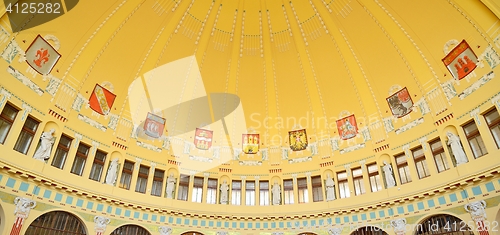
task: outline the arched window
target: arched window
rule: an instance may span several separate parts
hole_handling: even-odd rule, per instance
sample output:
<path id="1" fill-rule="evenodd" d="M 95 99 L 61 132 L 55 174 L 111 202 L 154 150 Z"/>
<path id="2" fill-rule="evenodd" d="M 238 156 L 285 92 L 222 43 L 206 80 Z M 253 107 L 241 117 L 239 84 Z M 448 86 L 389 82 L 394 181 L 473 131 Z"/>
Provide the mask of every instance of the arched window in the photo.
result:
<path id="1" fill-rule="evenodd" d="M 83 235 L 87 235 L 86 229 L 83 223 L 75 216 L 67 212 L 61 211 L 54 211 L 42 215 L 37 218 L 32 222 L 24 234 L 28 235 L 51 234 Z"/>
<path id="2" fill-rule="evenodd" d="M 387 233 L 380 228 L 379 227 L 371 226 L 366 226 L 364 227 L 360 227 L 355 229 L 350 235 L 388 235 Z"/>
<path id="3" fill-rule="evenodd" d="M 303 232 L 301 233 L 297 234 L 299 235 L 317 235 L 317 234 L 310 232 Z"/>
<path id="4" fill-rule="evenodd" d="M 139 226 L 135 225 L 125 225 L 115 229 L 110 235 L 151 235 L 147 230 Z"/>
<path id="5" fill-rule="evenodd" d="M 441 215 L 436 215 L 429 218 L 425 220 L 416 227 L 414 233 L 416 235 L 442 235 L 446 234 L 457 235 L 475 235 L 467 225 L 467 223 L 456 217 L 451 215 L 439 214 Z"/>
<path id="6" fill-rule="evenodd" d="M 180 235 L 204 235 L 202 233 L 194 231 L 188 231 L 190 232 L 185 232 Z"/>

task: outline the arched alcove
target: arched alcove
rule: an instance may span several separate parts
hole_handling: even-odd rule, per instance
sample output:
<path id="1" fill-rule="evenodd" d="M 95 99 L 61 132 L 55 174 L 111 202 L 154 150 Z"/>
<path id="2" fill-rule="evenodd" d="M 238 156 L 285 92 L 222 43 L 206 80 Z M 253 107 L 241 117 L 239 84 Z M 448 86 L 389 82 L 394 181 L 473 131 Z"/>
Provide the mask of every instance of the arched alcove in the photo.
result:
<path id="1" fill-rule="evenodd" d="M 72 214 L 64 211 L 53 211 L 41 215 L 38 217 L 30 224 L 25 233 L 25 235 L 53 234 L 61 234 L 84 235 L 88 235 L 87 230 L 83 222 L 79 218 Z"/>
<path id="2" fill-rule="evenodd" d="M 388 233 L 386 232 L 381 228 L 374 226 L 363 226 L 365 227 L 360 227 L 353 229 L 353 231 L 349 234 L 352 235 L 388 235 Z"/>
<path id="3" fill-rule="evenodd" d="M 2 205 L 0 203 L 0 232 L 4 231 L 5 227 L 5 221 L 4 223 L 6 216 L 5 218 L 5 213 Z"/>
<path id="4" fill-rule="evenodd" d="M 189 232 L 185 232 L 180 235 L 203 235 L 205 234 L 199 233 L 201 232 L 191 231 L 187 231 Z"/>
<path id="5" fill-rule="evenodd" d="M 144 228 L 141 227 L 136 225 L 124 225 L 115 229 L 110 235 L 151 235 L 151 233 Z"/>
<path id="6" fill-rule="evenodd" d="M 472 229 L 469 228 L 467 222 L 460 219 L 452 215 L 444 214 L 437 214 L 439 215 L 434 215 L 423 220 L 422 222 L 418 223 L 414 229 L 414 235 L 431 235 L 438 234 L 443 235 L 447 234 L 460 235 L 473 235 Z"/>
<path id="7" fill-rule="evenodd" d="M 318 235 L 316 233 L 308 232 L 304 232 L 297 234 L 298 235 Z"/>

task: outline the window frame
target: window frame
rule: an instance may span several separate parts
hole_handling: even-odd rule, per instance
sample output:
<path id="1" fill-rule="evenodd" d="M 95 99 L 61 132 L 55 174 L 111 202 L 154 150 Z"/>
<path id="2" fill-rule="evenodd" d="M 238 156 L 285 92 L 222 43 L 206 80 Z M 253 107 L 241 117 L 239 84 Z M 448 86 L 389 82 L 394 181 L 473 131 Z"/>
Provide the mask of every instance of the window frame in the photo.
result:
<path id="1" fill-rule="evenodd" d="M 73 140 L 74 139 L 67 135 L 66 135 L 63 133 L 60 138 L 53 157 L 52 159 L 51 166 L 55 167 L 59 169 L 64 169 L 65 164 L 70 151 Z M 59 151 L 62 151 L 64 154 L 64 156 L 62 160 L 61 161 L 61 165 L 60 167 L 56 165 L 55 164 L 55 160 L 59 161 Z M 67 139 L 68 141 L 68 146 L 65 146 L 61 144 L 61 142 L 63 139 Z"/>
<path id="2" fill-rule="evenodd" d="M 73 163 L 70 172 L 76 175 L 81 176 L 82 176 L 85 169 L 85 167 L 89 153 L 91 150 L 91 146 L 85 143 L 80 141 L 77 148 L 76 152 L 75 157 L 73 160 Z M 75 164 L 77 164 L 77 160 L 80 160 L 80 158 L 83 162 L 80 167 L 81 171 L 80 173 L 76 172 L 76 167 L 79 167 Z M 87 153 L 85 153 L 85 154 L 79 151 L 81 146 L 86 147 L 87 149 Z"/>
<path id="3" fill-rule="evenodd" d="M 475 159 L 479 158 L 489 153 L 488 152 L 488 151 L 485 144 L 480 132 L 474 119 L 473 119 L 461 126 L 465 134 L 467 141 Z M 474 125 L 476 129 L 468 133 L 468 131 L 466 130 L 468 126 L 470 126 Z M 472 141 L 475 140 L 479 148 L 480 149 L 475 149 L 473 146 Z M 481 152 L 480 155 L 477 155 L 475 150 L 479 150 Z"/>
<path id="4" fill-rule="evenodd" d="M 410 171 L 406 154 L 404 152 L 394 156 L 395 161 L 399 176 L 401 185 L 412 182 L 411 174 Z M 404 161 L 398 162 L 398 159 L 400 158 L 404 159 Z M 403 175 L 401 173 L 402 168 L 405 174 Z M 403 182 L 403 176 L 405 180 Z"/>
<path id="5" fill-rule="evenodd" d="M 102 177 L 102 173 L 104 172 L 104 168 L 105 162 L 107 158 L 107 153 L 99 149 L 97 149 L 94 155 L 94 159 L 92 164 L 91 169 L 89 176 L 89 179 L 99 182 L 100 182 Z M 98 166 L 101 166 L 101 170 L 99 174 L 98 172 L 98 176 L 97 179 L 93 178 L 93 177 Z M 99 154 L 103 154 L 99 156 L 104 156 L 104 158 L 103 160 L 97 159 L 98 155 Z"/>
<path id="6" fill-rule="evenodd" d="M 41 122 L 41 121 L 37 119 L 30 115 L 28 115 L 23 125 L 16 141 L 13 148 L 16 151 L 25 155 L 29 152 L 32 143 Z M 26 125 L 31 119 L 36 125 L 34 129 L 35 130 L 32 130 L 26 127 Z M 25 140 L 24 139 L 24 134 L 26 134 L 30 137 L 28 141 L 23 143 L 20 142 Z M 23 148 L 24 147 L 25 148 L 24 152 L 19 148 Z"/>
<path id="7" fill-rule="evenodd" d="M 3 136 L 3 140 L 1 139 L 0 140 L 0 144 L 4 144 L 8 137 L 16 119 L 20 110 L 15 106 L 7 102 L 2 110 L 2 112 L 0 112 L 0 128 L 2 123 L 3 122 L 7 123 L 8 127 L 4 138 Z M 6 116 L 3 115 L 6 108 L 7 107 L 8 107 L 14 111 L 14 117 L 11 119 Z"/>

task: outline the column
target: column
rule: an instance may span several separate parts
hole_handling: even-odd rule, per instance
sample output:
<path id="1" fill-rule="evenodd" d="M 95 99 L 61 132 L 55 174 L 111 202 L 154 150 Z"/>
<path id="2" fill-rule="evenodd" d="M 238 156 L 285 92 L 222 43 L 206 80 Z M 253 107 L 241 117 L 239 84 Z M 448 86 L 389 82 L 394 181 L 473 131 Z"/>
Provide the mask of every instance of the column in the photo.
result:
<path id="1" fill-rule="evenodd" d="M 210 174 L 208 173 L 204 173 L 204 179 L 202 193 L 202 203 L 206 203 L 207 201 L 208 185 L 208 178 Z"/>
<path id="2" fill-rule="evenodd" d="M 471 217 L 475 223 L 477 227 L 477 231 L 478 231 L 480 235 L 489 235 L 488 228 L 488 226 L 485 226 L 485 221 L 487 217 L 486 214 L 485 210 L 486 206 L 486 202 L 483 200 L 479 201 L 477 201 L 469 203 L 464 206 L 465 210 L 470 213 Z M 473 229 L 475 228 L 470 228 Z"/>
<path id="3" fill-rule="evenodd" d="M 253 177 L 255 178 L 255 205 L 258 206 L 260 205 L 260 188 L 259 181 L 260 177 L 258 176 Z"/>
<path id="4" fill-rule="evenodd" d="M 104 234 L 105 231 L 107 226 L 110 222 L 110 219 L 106 217 L 102 216 L 95 216 L 94 219 L 96 235 L 100 235 Z"/>
<path id="5" fill-rule="evenodd" d="M 29 215 L 31 209 L 32 209 L 36 206 L 36 202 L 28 198 L 16 197 L 14 200 L 14 205 L 15 203 L 16 207 L 14 211 L 14 214 L 16 218 L 14 223 L 12 227 L 10 235 L 19 235 L 24 221 Z"/>

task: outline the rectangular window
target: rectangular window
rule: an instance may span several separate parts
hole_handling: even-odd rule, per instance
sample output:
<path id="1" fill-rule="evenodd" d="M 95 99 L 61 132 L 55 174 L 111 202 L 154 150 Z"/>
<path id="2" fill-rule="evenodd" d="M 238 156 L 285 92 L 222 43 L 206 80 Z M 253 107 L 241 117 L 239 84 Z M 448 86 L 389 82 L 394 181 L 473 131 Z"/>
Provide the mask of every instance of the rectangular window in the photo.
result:
<path id="1" fill-rule="evenodd" d="M 104 152 L 100 150 L 97 150 L 95 155 L 89 178 L 90 179 L 97 181 L 100 181 L 103 171 L 107 153 Z"/>
<path id="2" fill-rule="evenodd" d="M 371 189 L 372 192 L 376 192 L 382 190 L 382 182 L 379 174 L 378 167 L 376 163 L 372 163 L 372 164 L 367 165 L 368 174 L 370 183 Z"/>
<path id="3" fill-rule="evenodd" d="M 347 176 L 347 172 L 343 171 L 345 172 L 341 172 L 337 173 L 337 177 L 338 181 L 340 198 L 346 198 L 350 197 L 350 193 Z"/>
<path id="4" fill-rule="evenodd" d="M 478 158 L 488 153 L 487 152 L 487 151 L 484 143 L 477 127 L 474 121 L 471 122 L 463 126 L 464 131 L 466 135 L 466 137 L 472 150 L 473 154 L 475 158 Z"/>
<path id="5" fill-rule="evenodd" d="M 267 181 L 259 181 L 259 205 L 264 206 L 265 206 L 269 205 L 270 201 L 269 192 L 269 182 Z"/>
<path id="6" fill-rule="evenodd" d="M 138 175 L 135 191 L 141 193 L 145 193 L 147 185 L 148 178 L 149 172 L 149 167 L 142 165 L 140 165 Z"/>
<path id="7" fill-rule="evenodd" d="M 430 146 L 433 156 L 438 172 L 442 172 L 447 170 L 449 169 L 449 165 L 447 161 L 442 143 L 440 139 L 439 138 L 435 140 L 430 142 Z"/>
<path id="8" fill-rule="evenodd" d="M 419 178 L 420 179 L 430 176 L 430 174 L 426 160 L 424 152 L 422 147 L 421 146 L 412 150 L 412 153 L 416 167 Z"/>
<path id="9" fill-rule="evenodd" d="M 119 187 L 121 188 L 128 189 L 126 190 L 130 189 L 131 179 L 133 171 L 134 165 L 134 163 L 126 160 L 124 161 L 122 172 Z"/>
<path id="10" fill-rule="evenodd" d="M 203 184 L 204 178 L 200 177 L 194 177 L 193 185 L 192 202 L 196 202 L 200 203 L 202 202 L 203 190 Z"/>
<path id="11" fill-rule="evenodd" d="M 4 108 L 1 114 L 0 115 L 0 144 L 4 144 L 5 141 L 8 134 L 10 130 L 19 111 L 19 110 L 7 103 Z"/>
<path id="12" fill-rule="evenodd" d="M 290 180 L 285 180 L 283 181 L 284 199 L 284 204 L 293 204 L 294 202 L 294 198 L 293 183 L 293 179 L 288 179 Z"/>
<path id="13" fill-rule="evenodd" d="M 305 178 L 299 178 L 298 180 L 297 178 L 298 196 L 298 203 L 308 203 L 309 201 L 308 194 L 307 179 Z"/>
<path id="14" fill-rule="evenodd" d="M 189 183 L 190 179 L 188 175 L 183 175 L 181 174 L 179 181 L 178 197 L 176 198 L 179 200 L 187 201 L 188 197 L 189 187 Z"/>
<path id="15" fill-rule="evenodd" d="M 209 177 L 207 184 L 207 203 L 210 204 L 216 204 L 217 202 L 217 190 L 218 180 L 216 179 L 210 179 Z"/>
<path id="16" fill-rule="evenodd" d="M 19 136 L 14 146 L 14 150 L 15 150 L 26 155 L 28 151 L 31 143 L 34 137 L 36 131 L 40 122 L 36 120 L 30 116 L 28 116 L 23 127 Z"/>
<path id="17" fill-rule="evenodd" d="M 362 168 L 360 167 L 358 168 L 352 169 L 352 174 L 355 191 L 355 195 L 361 195 L 365 193 L 366 193 L 366 191 L 364 185 L 363 177 L 362 172 Z"/>
<path id="18" fill-rule="evenodd" d="M 231 201 L 232 205 L 241 205 L 241 195 L 242 183 L 243 182 L 234 180 L 235 181 L 232 181 L 231 197 Z"/>
<path id="19" fill-rule="evenodd" d="M 162 192 L 162 188 L 164 176 L 164 171 L 159 169 L 155 169 L 154 174 L 152 186 L 151 193 L 151 195 L 156 196 L 161 196 Z"/>
<path id="20" fill-rule="evenodd" d="M 69 137 L 63 134 L 60 139 L 55 152 L 51 165 L 57 168 L 61 169 L 63 168 L 71 145 L 72 139 Z"/>
<path id="21" fill-rule="evenodd" d="M 312 192 L 313 198 L 313 202 L 323 201 L 323 192 L 322 185 L 321 176 L 313 176 L 312 178 L 311 176 Z"/>
<path id="22" fill-rule="evenodd" d="M 245 184 L 245 204 L 249 206 L 254 206 L 255 204 L 256 199 L 255 198 L 256 195 L 255 190 L 255 181 L 246 181 Z"/>
<path id="23" fill-rule="evenodd" d="M 406 154 L 402 153 L 396 156 L 395 157 L 396 163 L 398 170 L 401 183 L 402 184 L 408 183 L 412 181 L 411 178 L 408 165 L 406 158 Z"/>
<path id="24" fill-rule="evenodd" d="M 78 147 L 76 155 L 71 169 L 71 173 L 81 176 L 83 172 L 86 162 L 86 161 L 90 148 L 91 147 L 83 143 L 80 143 Z"/>
<path id="25" fill-rule="evenodd" d="M 485 118 L 489 128 L 491 132 L 497 146 L 497 148 L 500 148 L 500 117 L 498 112 L 495 108 L 484 115 Z"/>

